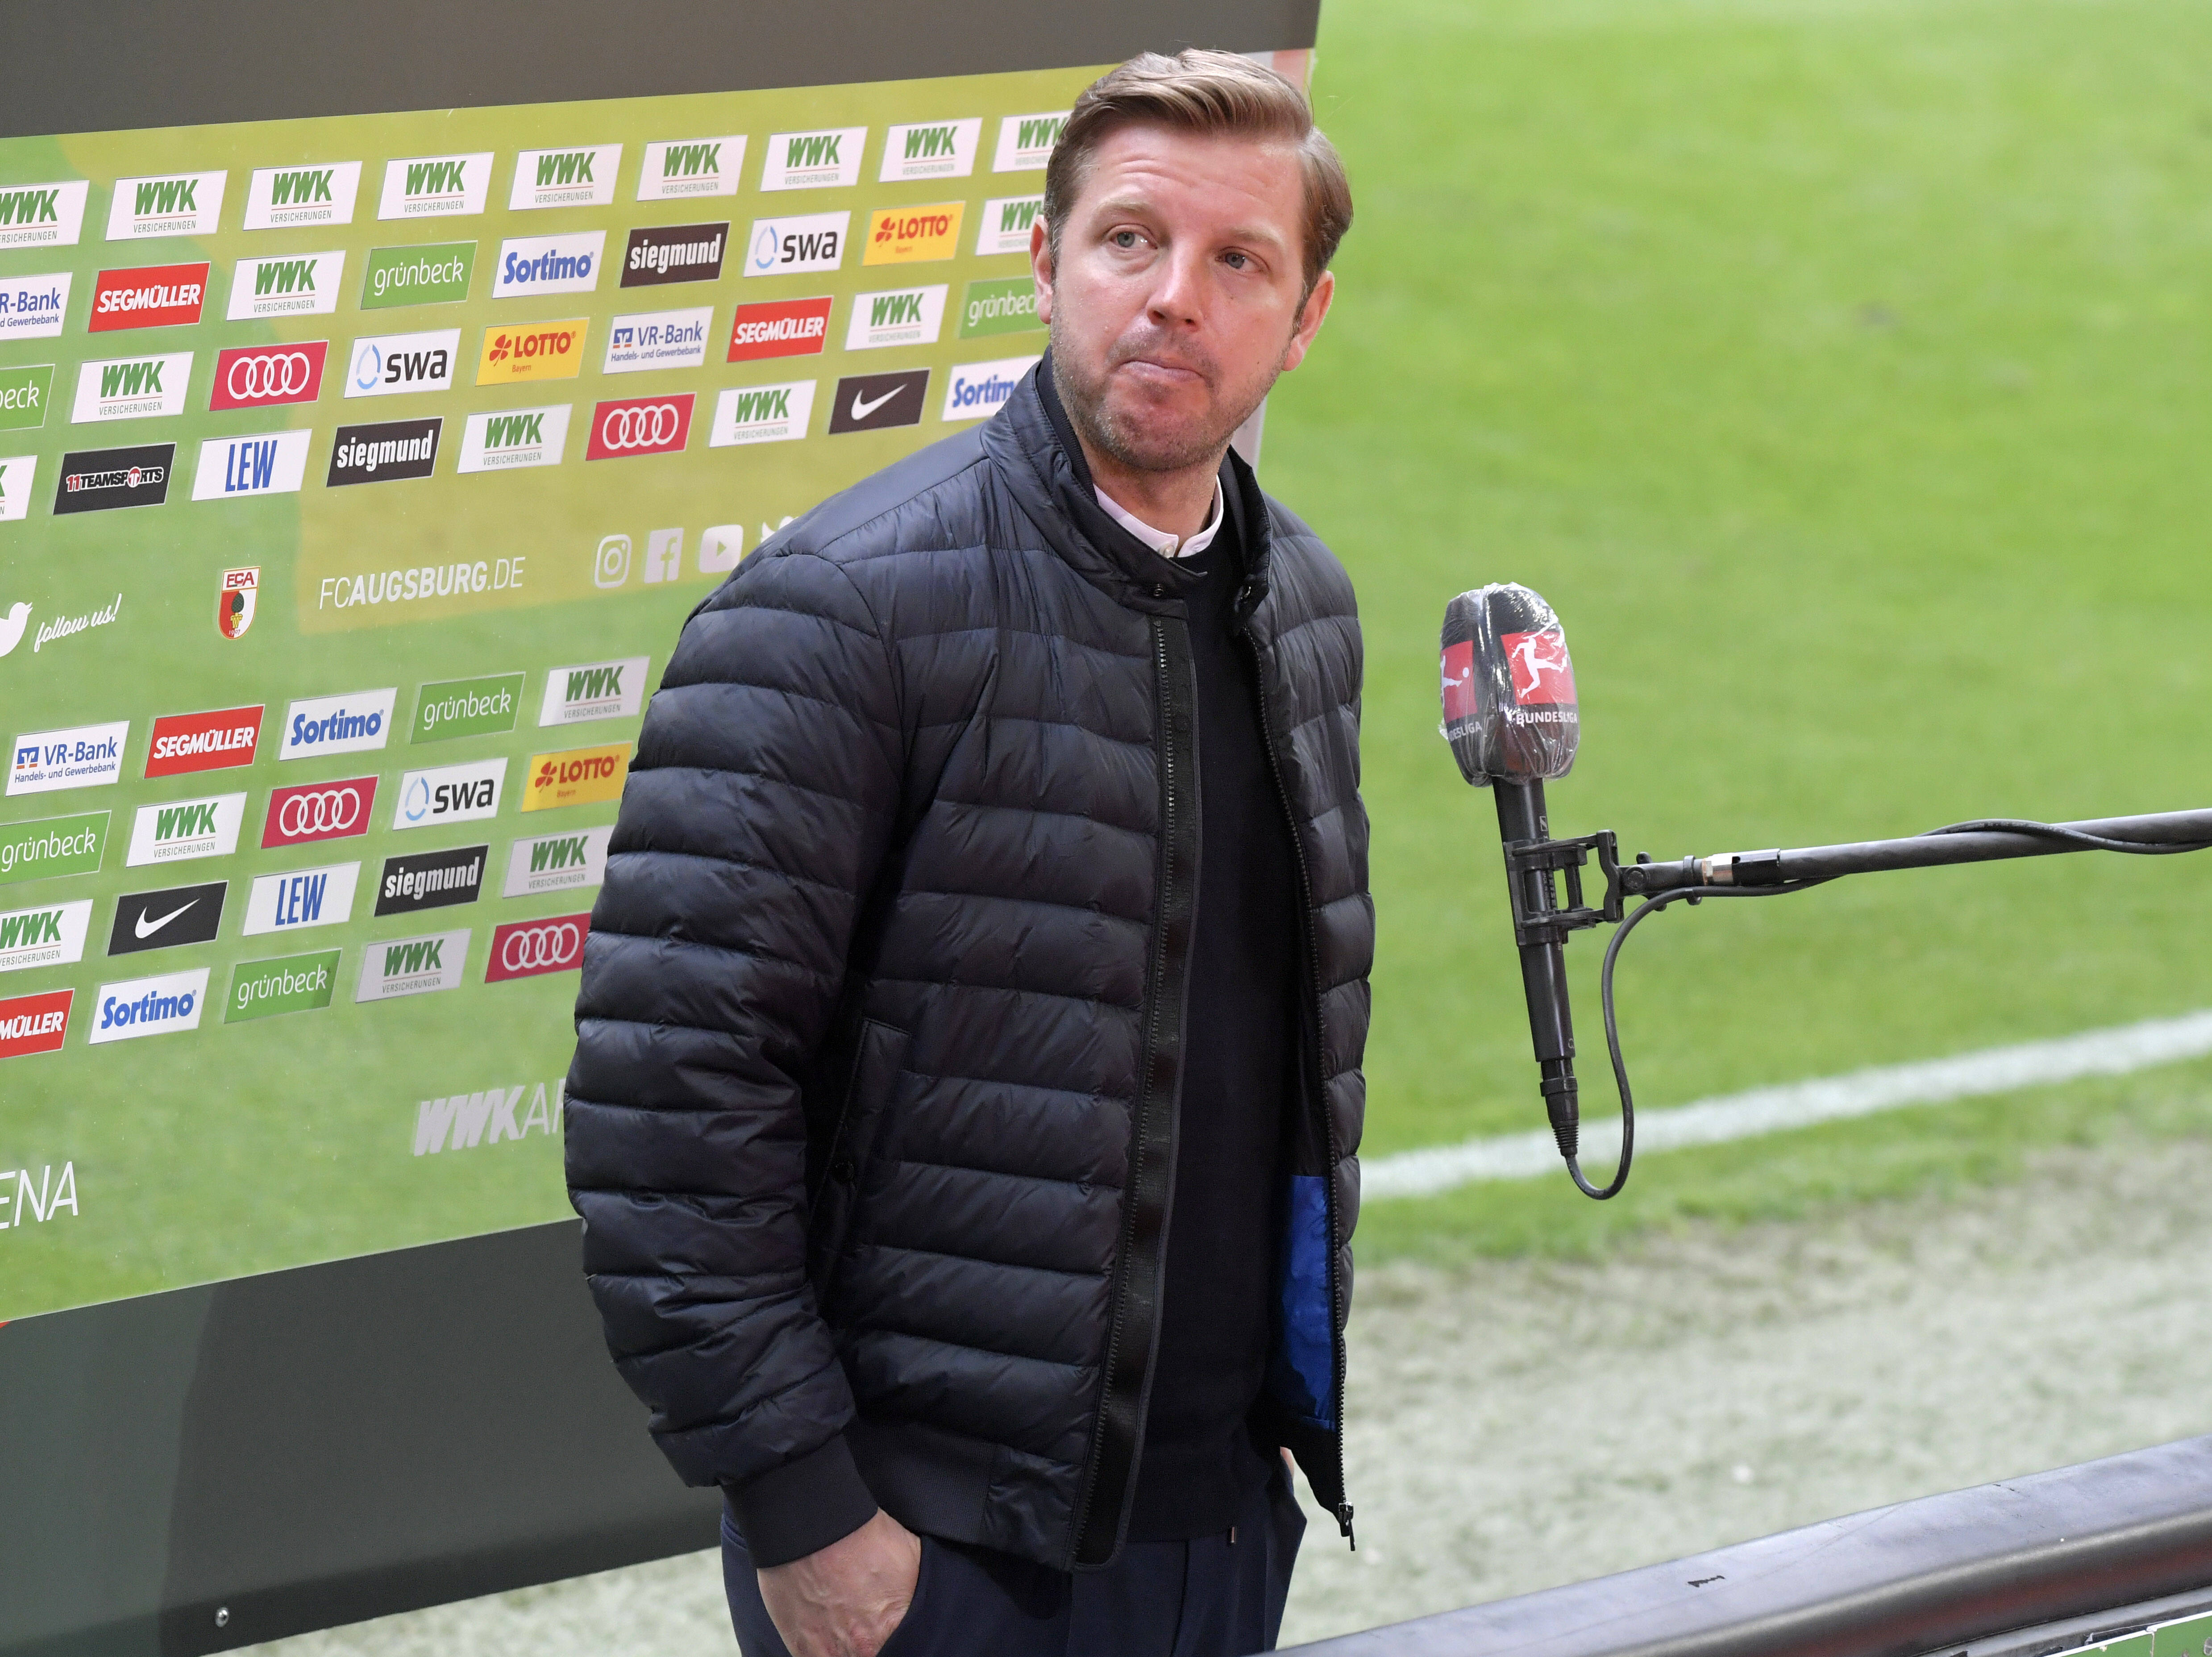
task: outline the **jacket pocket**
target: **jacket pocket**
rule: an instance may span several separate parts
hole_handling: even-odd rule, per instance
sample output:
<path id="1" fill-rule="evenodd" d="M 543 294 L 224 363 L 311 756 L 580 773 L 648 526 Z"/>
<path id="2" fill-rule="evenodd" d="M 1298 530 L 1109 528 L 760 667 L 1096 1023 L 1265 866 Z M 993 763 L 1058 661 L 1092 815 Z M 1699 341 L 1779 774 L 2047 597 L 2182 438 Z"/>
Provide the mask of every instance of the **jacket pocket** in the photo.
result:
<path id="1" fill-rule="evenodd" d="M 909 1033 L 872 1019 L 862 1022 L 845 1100 L 829 1148 L 810 1228 L 810 1274 L 817 1283 L 818 1300 L 826 1306 L 832 1294 L 841 1258 L 853 1239 L 868 1170 L 880 1141 L 885 1117 L 910 1044 Z"/>

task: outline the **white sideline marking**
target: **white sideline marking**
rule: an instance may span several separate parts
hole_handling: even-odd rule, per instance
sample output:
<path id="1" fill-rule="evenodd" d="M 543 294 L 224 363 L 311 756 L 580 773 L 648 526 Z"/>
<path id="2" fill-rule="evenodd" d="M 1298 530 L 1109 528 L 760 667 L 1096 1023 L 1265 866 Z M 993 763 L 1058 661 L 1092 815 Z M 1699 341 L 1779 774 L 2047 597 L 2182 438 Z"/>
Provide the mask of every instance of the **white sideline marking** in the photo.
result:
<path id="1" fill-rule="evenodd" d="M 1638 1154 L 1724 1142 L 1897 1108 L 1996 1093 L 2096 1075 L 2117 1075 L 2212 1054 L 2212 1010 L 1928 1061 L 1869 1069 L 1843 1075 L 1751 1090 L 1668 1109 L 1638 1112 Z M 1544 1177 L 1562 1167 L 1551 1132 L 1536 1130 L 1397 1154 L 1362 1163 L 1363 1201 L 1435 1195 L 1472 1182 Z M 1607 1178 L 1619 1150 L 1619 1130 L 1609 1116 L 1600 1122 L 1585 1121 L 1581 1161 L 1593 1179 Z M 1586 1110 L 1606 1110 L 1612 1102 L 1611 1076 L 1601 1057 L 1583 1090 Z"/>

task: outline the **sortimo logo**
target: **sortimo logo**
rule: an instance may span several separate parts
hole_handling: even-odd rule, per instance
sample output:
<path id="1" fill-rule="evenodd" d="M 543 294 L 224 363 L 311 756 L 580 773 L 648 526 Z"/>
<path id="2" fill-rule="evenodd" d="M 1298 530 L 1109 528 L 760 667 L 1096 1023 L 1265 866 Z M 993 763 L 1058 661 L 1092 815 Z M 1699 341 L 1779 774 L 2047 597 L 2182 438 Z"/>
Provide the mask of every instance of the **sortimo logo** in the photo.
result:
<path id="1" fill-rule="evenodd" d="M 374 342 L 365 342 L 357 354 L 354 368 L 354 384 L 362 391 L 373 389 L 381 380 L 383 373 L 383 361 L 380 350 Z"/>
<path id="2" fill-rule="evenodd" d="M 404 815 L 409 823 L 419 823 L 428 814 L 430 808 L 430 789 L 426 779 L 417 775 L 409 789 L 404 805 Z"/>

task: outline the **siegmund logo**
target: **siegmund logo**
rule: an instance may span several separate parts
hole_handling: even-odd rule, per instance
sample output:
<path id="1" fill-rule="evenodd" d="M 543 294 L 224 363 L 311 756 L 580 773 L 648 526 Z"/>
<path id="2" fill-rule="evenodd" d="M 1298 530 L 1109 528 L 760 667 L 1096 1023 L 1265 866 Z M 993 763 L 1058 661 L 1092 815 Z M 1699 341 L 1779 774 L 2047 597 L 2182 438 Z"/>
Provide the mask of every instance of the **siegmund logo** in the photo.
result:
<path id="1" fill-rule="evenodd" d="M 634 228 L 629 234 L 620 285 L 627 287 L 719 279 L 730 225 L 726 222 Z"/>
<path id="2" fill-rule="evenodd" d="M 374 909 L 376 917 L 410 914 L 433 908 L 475 903 L 480 897 L 489 845 L 482 844 L 430 853 L 392 856 L 384 862 Z"/>
<path id="3" fill-rule="evenodd" d="M 430 477 L 434 472 L 442 419 L 430 418 L 338 427 L 326 479 L 326 487 Z"/>
<path id="4" fill-rule="evenodd" d="M 160 505 L 166 501 L 175 447 L 174 443 L 69 453 L 63 457 L 59 483 L 52 510 L 56 515 L 130 507 Z"/>

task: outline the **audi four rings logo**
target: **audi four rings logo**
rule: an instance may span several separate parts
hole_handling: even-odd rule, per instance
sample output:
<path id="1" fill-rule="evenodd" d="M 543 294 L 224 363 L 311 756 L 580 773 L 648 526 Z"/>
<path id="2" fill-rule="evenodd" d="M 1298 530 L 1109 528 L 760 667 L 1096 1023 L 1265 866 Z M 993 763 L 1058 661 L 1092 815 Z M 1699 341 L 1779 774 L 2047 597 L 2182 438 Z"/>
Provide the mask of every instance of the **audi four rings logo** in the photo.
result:
<path id="1" fill-rule="evenodd" d="M 276 789 L 270 796 L 262 843 L 264 849 L 365 834 L 374 809 L 379 778 L 371 776 Z"/>
<path id="2" fill-rule="evenodd" d="M 590 923 L 588 913 L 507 923 L 495 929 L 486 973 L 486 983 L 580 968 L 583 942 Z"/>
<path id="3" fill-rule="evenodd" d="M 214 410 L 317 401 L 319 397 L 329 342 L 314 340 L 290 345 L 234 348 L 219 353 L 210 406 Z"/>
<path id="4" fill-rule="evenodd" d="M 696 394 L 686 393 L 677 396 L 604 402 L 595 406 L 586 460 L 679 452 L 686 447 Z"/>

